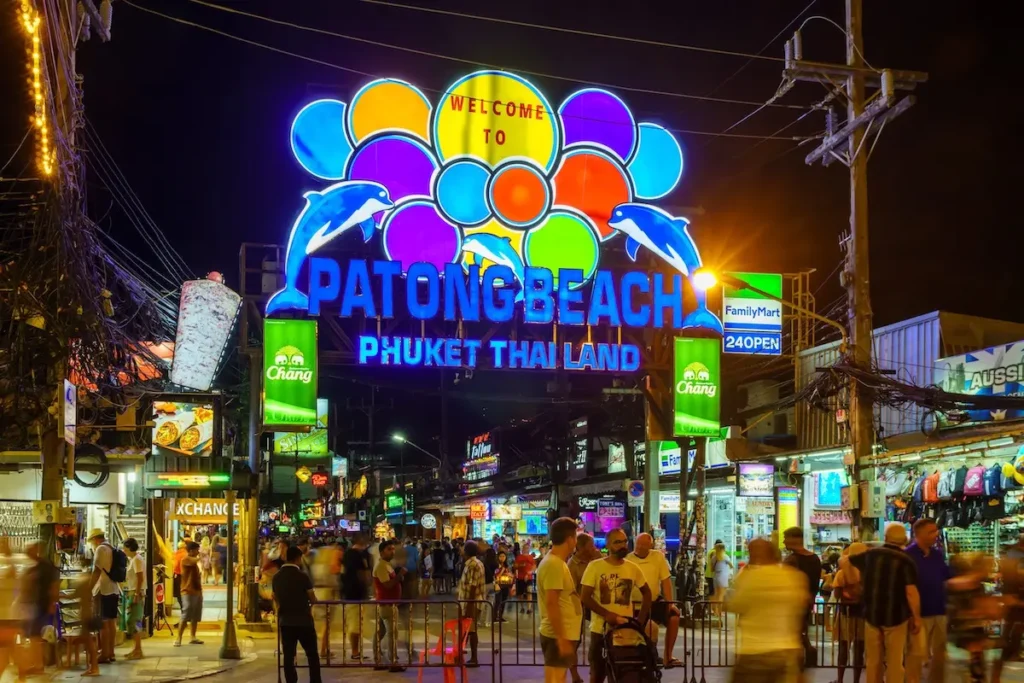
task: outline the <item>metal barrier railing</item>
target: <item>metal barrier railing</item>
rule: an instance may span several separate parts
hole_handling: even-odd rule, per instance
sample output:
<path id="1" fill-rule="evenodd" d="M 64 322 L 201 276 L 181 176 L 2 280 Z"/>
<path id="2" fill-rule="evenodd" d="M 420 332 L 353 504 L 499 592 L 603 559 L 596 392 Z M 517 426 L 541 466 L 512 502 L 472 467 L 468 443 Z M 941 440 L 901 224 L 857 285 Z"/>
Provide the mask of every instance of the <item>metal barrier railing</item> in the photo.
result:
<path id="1" fill-rule="evenodd" d="M 462 671 L 462 683 L 466 683 L 466 668 L 490 667 L 492 683 L 496 683 L 500 667 L 499 640 L 495 638 L 493 607 L 489 601 L 431 600 L 364 601 L 332 600 L 319 601 L 312 607 L 316 644 L 317 665 L 320 669 L 403 668 L 422 669 L 443 669 L 446 683 L 454 683 L 456 670 Z M 286 668 L 309 669 L 313 660 L 308 654 L 301 664 L 294 650 L 300 650 L 289 631 L 291 627 L 278 623 L 276 651 L 279 683 Z M 370 656 L 365 656 L 366 640 L 370 641 Z M 332 649 L 339 646 L 344 649 L 338 654 Z"/>
<path id="2" fill-rule="evenodd" d="M 442 669 L 447 683 L 455 683 L 457 670 L 464 676 L 474 656 L 478 667 L 489 668 L 492 683 L 500 681 L 502 666 L 544 666 L 540 637 L 540 615 L 533 599 L 512 599 L 497 607 L 488 600 L 462 601 L 446 596 L 442 599 L 383 601 L 322 601 L 313 606 L 317 651 L 326 656 L 318 657 L 321 669 L 359 669 L 396 666 L 413 670 Z M 692 683 L 705 680 L 704 670 L 735 666 L 743 641 L 742 622 L 726 610 L 721 602 L 684 600 L 667 602 L 678 609 L 680 616 L 675 650 L 668 655 L 682 661 L 683 680 Z M 838 669 L 840 674 L 847 668 L 863 669 L 863 623 L 850 614 L 850 607 L 832 603 L 815 605 L 808 613 L 805 641 L 806 666 Z M 588 666 L 591 636 L 589 622 L 584 621 L 577 656 L 577 666 Z M 663 659 L 668 628 L 675 628 L 675 621 L 667 619 L 658 629 L 656 641 Z M 287 662 L 279 626 L 277 655 L 279 680 Z M 295 667 L 309 668 L 308 659 Z"/>

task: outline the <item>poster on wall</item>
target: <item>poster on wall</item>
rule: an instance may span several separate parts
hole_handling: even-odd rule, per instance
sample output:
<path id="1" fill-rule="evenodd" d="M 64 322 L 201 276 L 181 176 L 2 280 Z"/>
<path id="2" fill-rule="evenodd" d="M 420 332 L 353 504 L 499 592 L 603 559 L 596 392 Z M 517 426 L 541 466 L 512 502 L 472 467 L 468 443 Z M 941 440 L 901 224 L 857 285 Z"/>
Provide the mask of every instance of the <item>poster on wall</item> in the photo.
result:
<path id="1" fill-rule="evenodd" d="M 329 442 L 328 436 L 329 404 L 328 398 L 317 398 L 317 423 L 309 432 L 275 432 L 273 442 L 273 454 L 278 455 L 289 455 L 303 457 L 323 457 L 329 454 L 328 446 Z"/>
<path id="2" fill-rule="evenodd" d="M 214 406 L 208 402 L 200 404 L 166 400 L 153 402 L 153 421 L 151 454 L 155 456 L 194 455 L 212 455 L 215 421 Z"/>
<path id="3" fill-rule="evenodd" d="M 774 465 L 767 463 L 737 463 L 737 495 L 744 497 L 773 497 L 775 470 Z"/>
<path id="4" fill-rule="evenodd" d="M 718 437 L 720 431 L 720 399 L 719 395 L 721 343 L 717 340 L 705 338 L 675 338 L 674 347 L 674 436 Z"/>
<path id="5" fill-rule="evenodd" d="M 847 485 L 847 477 L 844 470 L 830 470 L 813 473 L 814 497 L 815 505 L 825 507 L 840 507 L 842 502 L 842 488 Z"/>
<path id="6" fill-rule="evenodd" d="M 1014 397 L 1024 396 L 1024 340 L 936 360 L 934 383 L 948 392 L 982 396 L 999 396 Z M 1002 407 L 966 411 L 971 422 L 984 422 L 998 420 L 1010 421 L 1024 417 L 1024 407 Z M 940 427 L 958 426 L 964 423 L 951 423 L 938 410 L 935 414 Z"/>
<path id="7" fill-rule="evenodd" d="M 304 431 L 318 426 L 317 403 L 318 376 L 317 371 L 317 322 L 313 320 L 277 320 L 265 319 L 264 324 L 264 357 L 263 424 L 279 431 Z"/>
<path id="8" fill-rule="evenodd" d="M 610 443 L 608 451 L 608 474 L 627 472 L 626 454 L 624 444 L 618 443 Z"/>

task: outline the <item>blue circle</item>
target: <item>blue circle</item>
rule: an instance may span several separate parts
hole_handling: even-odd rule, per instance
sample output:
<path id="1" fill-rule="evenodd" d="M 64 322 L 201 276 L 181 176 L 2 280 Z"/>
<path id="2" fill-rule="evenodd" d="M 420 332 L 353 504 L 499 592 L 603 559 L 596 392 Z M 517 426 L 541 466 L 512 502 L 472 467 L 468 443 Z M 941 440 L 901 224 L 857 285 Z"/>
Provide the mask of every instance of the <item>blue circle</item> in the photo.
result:
<path id="1" fill-rule="evenodd" d="M 660 125 L 645 122 L 638 125 L 639 141 L 635 155 L 627 168 L 634 181 L 635 193 L 638 198 L 650 200 L 661 198 L 668 194 L 677 186 L 682 175 L 684 162 L 681 148 L 678 142 L 670 132 Z"/>
<path id="2" fill-rule="evenodd" d="M 491 215 L 485 199 L 490 172 L 485 165 L 473 160 L 463 159 L 450 164 L 443 169 L 437 178 L 435 193 L 439 208 L 449 218 L 457 224 L 467 226 L 477 225 L 486 221 Z"/>
<path id="3" fill-rule="evenodd" d="M 337 100 L 324 99 L 309 103 L 298 113 L 293 121 L 290 133 L 291 148 L 295 157 L 305 170 L 319 178 L 330 180 L 339 180 L 344 178 L 345 167 L 352 150 L 344 129 L 346 104 Z"/>

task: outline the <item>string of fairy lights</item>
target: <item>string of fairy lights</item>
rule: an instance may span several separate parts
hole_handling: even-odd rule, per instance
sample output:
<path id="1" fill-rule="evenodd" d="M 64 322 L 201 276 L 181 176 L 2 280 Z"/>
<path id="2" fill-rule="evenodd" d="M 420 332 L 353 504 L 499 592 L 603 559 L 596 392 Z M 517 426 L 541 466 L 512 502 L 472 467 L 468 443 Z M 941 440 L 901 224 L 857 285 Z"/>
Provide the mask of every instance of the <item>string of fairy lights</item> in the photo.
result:
<path id="1" fill-rule="evenodd" d="M 41 50 L 41 18 L 29 0 L 21 0 L 20 22 L 26 34 L 31 41 L 30 62 L 31 83 L 30 87 L 33 106 L 31 121 L 37 143 L 36 150 L 36 159 L 39 172 L 47 178 L 52 174 L 54 165 L 50 139 L 51 129 L 48 123 L 44 93 L 45 81 L 42 69 Z"/>

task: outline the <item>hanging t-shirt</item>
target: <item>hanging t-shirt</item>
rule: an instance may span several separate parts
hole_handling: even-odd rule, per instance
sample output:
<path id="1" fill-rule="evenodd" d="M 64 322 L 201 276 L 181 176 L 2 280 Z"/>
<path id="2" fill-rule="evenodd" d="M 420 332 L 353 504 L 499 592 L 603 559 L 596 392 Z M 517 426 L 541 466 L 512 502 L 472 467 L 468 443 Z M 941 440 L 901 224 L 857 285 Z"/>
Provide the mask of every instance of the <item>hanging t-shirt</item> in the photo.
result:
<path id="1" fill-rule="evenodd" d="M 584 573 L 582 585 L 592 587 L 594 600 L 606 610 L 630 619 L 634 614 L 632 595 L 634 586 L 639 587 L 646 585 L 644 574 L 638 565 L 627 560 L 617 565 L 604 558 L 590 563 Z M 615 645 L 633 645 L 639 642 L 638 634 L 634 632 L 621 632 L 615 641 Z M 595 611 L 591 618 L 591 633 L 603 634 L 606 626 L 605 619 Z"/>

